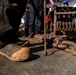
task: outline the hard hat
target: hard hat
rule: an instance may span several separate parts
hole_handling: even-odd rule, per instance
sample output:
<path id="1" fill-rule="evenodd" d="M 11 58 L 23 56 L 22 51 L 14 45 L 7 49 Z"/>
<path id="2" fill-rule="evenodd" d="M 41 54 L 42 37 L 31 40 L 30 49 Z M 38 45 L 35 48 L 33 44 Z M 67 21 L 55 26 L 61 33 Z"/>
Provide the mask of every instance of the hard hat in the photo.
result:
<path id="1" fill-rule="evenodd" d="M 63 3 L 66 4 L 68 3 L 68 0 L 63 0 Z"/>

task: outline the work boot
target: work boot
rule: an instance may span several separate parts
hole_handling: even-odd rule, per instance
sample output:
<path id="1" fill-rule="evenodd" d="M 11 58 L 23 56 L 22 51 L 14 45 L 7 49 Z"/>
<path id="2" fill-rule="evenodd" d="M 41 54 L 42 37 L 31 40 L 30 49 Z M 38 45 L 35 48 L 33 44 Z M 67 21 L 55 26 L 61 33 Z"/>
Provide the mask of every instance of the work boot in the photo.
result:
<path id="1" fill-rule="evenodd" d="M 29 59 L 31 55 L 30 49 L 26 47 L 22 47 L 15 44 L 7 44 L 9 45 L 5 45 L 1 50 L 0 48 L 0 55 L 4 56 L 10 60 L 13 61 L 23 61 Z"/>

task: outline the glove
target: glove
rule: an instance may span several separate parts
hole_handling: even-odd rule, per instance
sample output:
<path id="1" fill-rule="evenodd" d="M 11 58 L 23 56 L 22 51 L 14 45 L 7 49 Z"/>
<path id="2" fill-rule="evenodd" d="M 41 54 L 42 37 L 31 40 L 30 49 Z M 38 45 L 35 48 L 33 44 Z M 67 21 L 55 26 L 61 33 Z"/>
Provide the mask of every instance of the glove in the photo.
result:
<path id="1" fill-rule="evenodd" d="M 48 14 L 46 17 L 46 23 L 47 23 L 51 22 L 51 18 Z"/>
<path id="2" fill-rule="evenodd" d="M 57 5 L 54 5 L 52 6 L 53 8 L 54 11 L 57 7 Z"/>

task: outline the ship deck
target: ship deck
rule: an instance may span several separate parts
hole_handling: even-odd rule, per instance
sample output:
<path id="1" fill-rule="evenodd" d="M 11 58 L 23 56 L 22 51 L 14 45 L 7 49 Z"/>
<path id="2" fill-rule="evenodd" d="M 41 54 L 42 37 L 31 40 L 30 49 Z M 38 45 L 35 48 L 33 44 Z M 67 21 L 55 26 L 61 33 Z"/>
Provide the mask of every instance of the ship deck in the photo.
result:
<path id="1" fill-rule="evenodd" d="M 44 44 L 42 44 L 42 43 L 38 41 L 33 38 L 27 38 L 25 39 L 29 40 L 31 45 L 29 47 L 32 52 L 32 55 L 30 59 L 26 61 L 20 62 L 15 62 L 11 61 L 4 57 L 0 55 L 0 75 L 76 75 L 76 56 L 72 55 L 71 53 L 65 52 L 65 51 L 54 48 L 50 48 L 49 46 L 48 50 L 47 48 L 48 54 L 46 57 L 44 54 Z"/>

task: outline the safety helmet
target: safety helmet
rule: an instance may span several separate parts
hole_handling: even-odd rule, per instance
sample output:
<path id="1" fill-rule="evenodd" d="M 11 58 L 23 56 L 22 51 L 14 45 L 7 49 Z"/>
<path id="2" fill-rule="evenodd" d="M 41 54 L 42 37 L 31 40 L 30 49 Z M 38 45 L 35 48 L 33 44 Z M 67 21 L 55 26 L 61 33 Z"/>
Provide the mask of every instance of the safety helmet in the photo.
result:
<path id="1" fill-rule="evenodd" d="M 63 4 L 68 4 L 68 0 L 63 0 Z"/>

